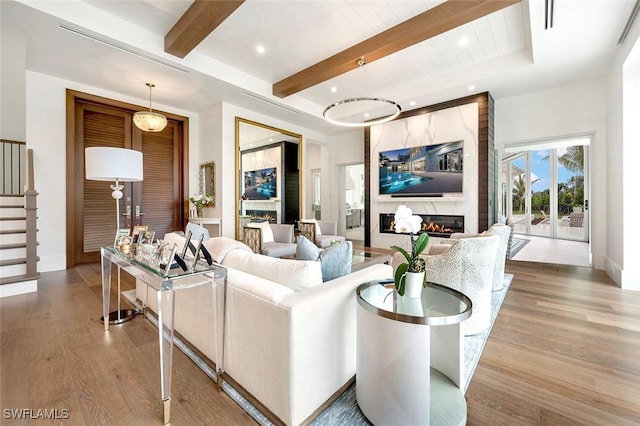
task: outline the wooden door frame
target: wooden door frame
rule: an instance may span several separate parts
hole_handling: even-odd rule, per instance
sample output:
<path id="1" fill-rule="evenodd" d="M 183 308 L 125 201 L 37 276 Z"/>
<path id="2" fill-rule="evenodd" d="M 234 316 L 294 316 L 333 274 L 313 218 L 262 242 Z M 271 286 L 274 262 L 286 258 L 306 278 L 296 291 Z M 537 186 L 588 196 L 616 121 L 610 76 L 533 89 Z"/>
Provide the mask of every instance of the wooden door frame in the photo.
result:
<path id="1" fill-rule="evenodd" d="M 80 219 L 76 217 L 75 210 L 77 201 L 78 187 L 83 177 L 82 168 L 78 170 L 78 161 L 84 157 L 84 152 L 76 152 L 75 140 L 77 121 L 75 103 L 80 101 L 105 107 L 109 107 L 133 113 L 137 111 L 146 109 L 147 107 L 136 105 L 99 96 L 70 89 L 66 89 L 66 220 L 66 268 L 73 268 L 76 264 L 73 235 Z M 188 194 L 189 182 L 189 134 L 188 130 L 189 118 L 161 111 L 168 119 L 182 123 L 182 140 L 183 148 L 180 159 L 182 163 L 182 194 Z M 183 198 L 181 211 L 183 223 L 188 216 L 188 204 Z"/>

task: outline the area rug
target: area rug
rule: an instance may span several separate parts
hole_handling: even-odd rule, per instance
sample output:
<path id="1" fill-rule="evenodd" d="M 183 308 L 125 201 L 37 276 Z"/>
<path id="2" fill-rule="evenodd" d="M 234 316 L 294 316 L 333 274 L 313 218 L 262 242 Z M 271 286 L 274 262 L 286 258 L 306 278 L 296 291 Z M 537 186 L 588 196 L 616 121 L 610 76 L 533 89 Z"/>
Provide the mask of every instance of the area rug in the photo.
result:
<path id="1" fill-rule="evenodd" d="M 530 240 L 528 239 L 519 238 L 513 237 L 510 252 L 509 259 L 513 259 L 514 257 Z"/>
<path id="2" fill-rule="evenodd" d="M 492 293 L 491 324 L 487 330 L 481 334 L 464 337 L 464 374 L 462 386 L 462 392 L 466 392 L 496 318 L 513 278 L 513 274 L 505 274 L 504 289 Z M 371 425 L 358 406 L 356 398 L 356 383 L 351 386 L 334 402 L 309 424 L 316 426 L 333 425 Z M 223 382 L 223 389 L 250 415 L 261 425 L 272 425 L 274 424 L 230 386 L 227 382 Z"/>

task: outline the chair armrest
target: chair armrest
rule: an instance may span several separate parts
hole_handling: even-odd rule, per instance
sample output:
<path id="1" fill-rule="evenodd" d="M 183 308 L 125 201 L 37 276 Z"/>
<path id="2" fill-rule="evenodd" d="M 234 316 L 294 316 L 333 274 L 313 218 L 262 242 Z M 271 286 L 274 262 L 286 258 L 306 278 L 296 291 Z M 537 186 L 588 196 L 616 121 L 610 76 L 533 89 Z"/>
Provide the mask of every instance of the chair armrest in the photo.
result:
<path id="1" fill-rule="evenodd" d="M 323 235 L 337 235 L 337 221 L 327 221 L 319 220 L 317 222 L 319 226 L 320 230 Z"/>
<path id="2" fill-rule="evenodd" d="M 244 226 L 243 241 L 247 246 L 249 246 L 254 253 L 262 253 L 262 237 L 260 228 Z"/>
<path id="3" fill-rule="evenodd" d="M 436 255 L 444 253 L 450 249 L 451 248 L 451 244 L 436 244 L 429 246 L 427 253 L 427 254 L 432 255 Z"/>
<path id="4" fill-rule="evenodd" d="M 450 235 L 450 239 L 460 239 L 465 238 L 476 237 L 480 236 L 480 233 L 453 233 Z"/>

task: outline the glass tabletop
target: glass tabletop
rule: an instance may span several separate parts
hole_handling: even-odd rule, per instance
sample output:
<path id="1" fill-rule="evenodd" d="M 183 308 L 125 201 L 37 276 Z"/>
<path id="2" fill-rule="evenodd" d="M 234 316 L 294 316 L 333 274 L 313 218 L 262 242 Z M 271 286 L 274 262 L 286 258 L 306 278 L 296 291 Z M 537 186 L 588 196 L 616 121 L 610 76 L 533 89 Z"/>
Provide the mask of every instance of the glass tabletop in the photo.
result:
<path id="1" fill-rule="evenodd" d="M 395 320 L 410 323 L 432 325 L 445 325 L 458 323 L 470 317 L 472 310 L 472 304 L 469 298 L 462 293 L 444 286 L 433 283 L 427 283 L 427 287 L 423 289 L 421 298 L 410 298 L 398 295 L 394 289 L 393 282 L 385 281 L 373 281 L 360 285 L 357 290 L 357 299 L 359 304 L 369 311 L 381 316 Z"/>
<path id="2" fill-rule="evenodd" d="M 134 248 L 126 253 L 113 246 L 106 246 L 101 248 L 105 254 L 109 255 L 114 262 L 120 259 L 138 266 L 155 275 L 163 279 L 170 279 L 201 274 L 223 268 L 222 265 L 214 263 L 210 265 L 202 259 L 198 260 L 195 265 L 193 263 L 194 259 L 187 256 L 185 259 L 186 270 L 182 269 L 177 263 L 172 263 L 168 268 L 164 265 L 149 263 L 142 260 Z"/>

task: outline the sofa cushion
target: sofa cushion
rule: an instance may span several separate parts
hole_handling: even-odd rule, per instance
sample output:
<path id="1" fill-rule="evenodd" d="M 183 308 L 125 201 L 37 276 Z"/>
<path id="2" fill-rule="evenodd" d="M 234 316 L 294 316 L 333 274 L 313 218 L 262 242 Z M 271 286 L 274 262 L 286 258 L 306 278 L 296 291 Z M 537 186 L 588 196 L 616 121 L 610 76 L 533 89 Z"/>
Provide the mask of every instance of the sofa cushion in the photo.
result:
<path id="1" fill-rule="evenodd" d="M 268 221 L 262 222 L 251 222 L 246 225 L 248 227 L 259 228 L 261 229 L 262 243 L 263 247 L 265 243 L 270 243 L 275 242 L 273 232 L 270 225 Z"/>
<path id="2" fill-rule="evenodd" d="M 223 265 L 243 271 L 281 284 L 295 291 L 318 285 L 322 283 L 322 273 L 320 263 L 312 261 L 303 261 L 291 259 L 281 259 L 248 252 L 241 250 L 233 250 L 227 254 L 223 262 Z"/>
<path id="3" fill-rule="evenodd" d="M 297 239 L 295 258 L 297 260 L 318 260 L 320 256 L 320 251 L 318 247 L 312 242 L 307 238 L 301 235 Z"/>
<path id="4" fill-rule="evenodd" d="M 274 242 L 263 246 L 262 254 L 268 256 L 281 258 L 294 256 L 296 252 L 296 245 L 292 243 L 284 243 Z"/>
<path id="5" fill-rule="evenodd" d="M 322 278 L 325 282 L 351 273 L 352 255 L 353 250 L 351 241 L 345 241 L 332 245 L 321 252 L 320 258 L 322 274 Z"/>

